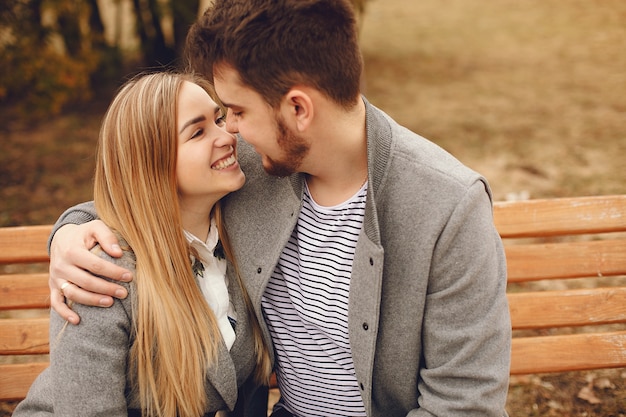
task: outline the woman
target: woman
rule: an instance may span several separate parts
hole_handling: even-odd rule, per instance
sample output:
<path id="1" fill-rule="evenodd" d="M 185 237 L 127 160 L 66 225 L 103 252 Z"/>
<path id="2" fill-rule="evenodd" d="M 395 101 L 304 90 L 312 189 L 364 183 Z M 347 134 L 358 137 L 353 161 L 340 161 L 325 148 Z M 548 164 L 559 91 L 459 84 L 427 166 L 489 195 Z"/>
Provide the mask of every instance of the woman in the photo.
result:
<path id="1" fill-rule="evenodd" d="M 124 300 L 117 300 L 110 309 L 74 305 L 82 320 L 79 326 L 67 326 L 55 312 L 51 313 L 51 364 L 33 384 L 26 399 L 17 408 L 13 416 L 124 416 L 128 415 L 194 417 L 212 415 L 218 410 L 235 408 L 239 388 L 268 380 L 270 360 L 250 302 L 240 279 L 226 233 L 221 222 L 220 198 L 244 185 L 245 178 L 236 159 L 236 138 L 224 130 L 224 113 L 209 94 L 210 89 L 204 80 L 193 74 L 156 73 L 132 79 L 120 90 L 107 111 L 100 131 L 94 185 L 94 203 L 100 218 L 118 234 L 124 250 L 122 258 L 111 258 L 97 246 L 92 250 L 113 262 L 134 270 L 134 280 L 126 287 L 130 295 Z"/>

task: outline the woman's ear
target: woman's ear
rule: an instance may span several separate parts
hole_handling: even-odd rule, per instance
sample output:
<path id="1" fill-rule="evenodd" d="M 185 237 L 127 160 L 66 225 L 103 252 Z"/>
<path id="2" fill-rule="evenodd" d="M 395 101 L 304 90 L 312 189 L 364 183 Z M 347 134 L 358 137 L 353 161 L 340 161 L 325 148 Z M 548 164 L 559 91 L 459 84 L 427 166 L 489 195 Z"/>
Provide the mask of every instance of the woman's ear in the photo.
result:
<path id="1" fill-rule="evenodd" d="M 314 115 L 314 103 L 310 94 L 306 93 L 306 89 L 298 88 L 292 88 L 286 95 L 283 101 L 283 114 L 290 123 L 300 132 L 305 131 L 312 123 Z"/>

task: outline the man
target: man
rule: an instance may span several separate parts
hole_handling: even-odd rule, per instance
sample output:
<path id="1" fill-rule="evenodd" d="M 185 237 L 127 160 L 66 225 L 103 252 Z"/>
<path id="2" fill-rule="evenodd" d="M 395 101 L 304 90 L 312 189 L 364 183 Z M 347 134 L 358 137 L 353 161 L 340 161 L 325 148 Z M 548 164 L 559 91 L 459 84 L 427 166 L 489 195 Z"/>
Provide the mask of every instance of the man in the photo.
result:
<path id="1" fill-rule="evenodd" d="M 353 10 L 347 0 L 217 0 L 189 31 L 188 54 L 192 67 L 208 76 L 227 111 L 227 129 L 240 135 L 256 152 L 241 144 L 239 159 L 248 181 L 242 190 L 229 196 L 225 205 L 226 221 L 242 275 L 258 315 L 264 319 L 272 339 L 281 398 L 274 416 L 504 416 L 510 355 L 510 322 L 505 292 L 506 276 L 503 248 L 492 221 L 491 194 L 486 181 L 436 145 L 402 127 L 359 95 L 359 81 L 362 65 Z M 105 249 L 116 242 L 100 223 L 60 228 L 52 244 L 51 282 L 53 307 L 75 323 L 79 319 L 64 305 L 60 291 L 77 302 L 108 305 L 117 286 L 92 277 L 84 269 L 120 280 L 125 272 L 91 258 L 85 249 L 98 240 Z M 95 218 L 92 210 L 73 209 L 61 218 L 59 224 L 81 223 Z"/>

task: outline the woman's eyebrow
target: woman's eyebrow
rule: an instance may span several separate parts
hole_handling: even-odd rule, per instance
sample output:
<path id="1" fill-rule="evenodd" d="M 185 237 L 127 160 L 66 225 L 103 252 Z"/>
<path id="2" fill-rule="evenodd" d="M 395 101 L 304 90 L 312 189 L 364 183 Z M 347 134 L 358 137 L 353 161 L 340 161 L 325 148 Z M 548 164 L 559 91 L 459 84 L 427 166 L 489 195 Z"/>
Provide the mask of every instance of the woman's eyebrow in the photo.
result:
<path id="1" fill-rule="evenodd" d="M 184 124 L 180 130 L 179 134 L 180 134 L 190 125 L 206 120 L 206 117 L 203 115 L 199 116 L 198 116 L 188 121 Z"/>

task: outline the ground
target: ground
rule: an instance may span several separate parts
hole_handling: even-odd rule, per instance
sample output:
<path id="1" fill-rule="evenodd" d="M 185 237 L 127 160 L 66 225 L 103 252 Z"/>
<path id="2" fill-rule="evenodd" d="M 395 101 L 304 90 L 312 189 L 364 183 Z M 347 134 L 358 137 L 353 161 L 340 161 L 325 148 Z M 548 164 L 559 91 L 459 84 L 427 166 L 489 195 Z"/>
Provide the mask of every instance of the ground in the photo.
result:
<path id="1" fill-rule="evenodd" d="M 619 0 L 592 2 L 584 0 L 425 0 L 408 2 L 403 0 L 368 0 L 361 35 L 366 72 L 365 92 L 369 100 L 407 127 L 437 143 L 488 178 L 496 200 L 626 193 L 626 92 L 626 2 Z M 109 97 L 103 97 L 91 105 L 30 126 L 13 120 L 0 128 L 0 226 L 53 222 L 65 207 L 91 198 L 91 179 L 98 124 Z M 515 377 L 511 381 L 507 410 L 511 416 L 626 416 L 626 369 Z"/>

